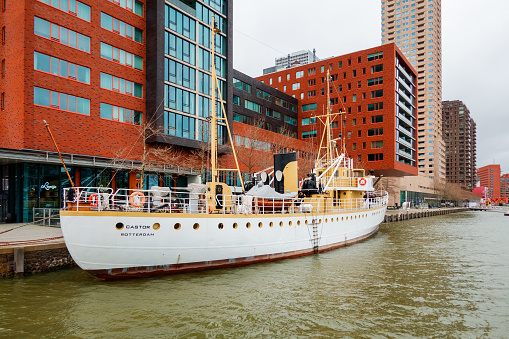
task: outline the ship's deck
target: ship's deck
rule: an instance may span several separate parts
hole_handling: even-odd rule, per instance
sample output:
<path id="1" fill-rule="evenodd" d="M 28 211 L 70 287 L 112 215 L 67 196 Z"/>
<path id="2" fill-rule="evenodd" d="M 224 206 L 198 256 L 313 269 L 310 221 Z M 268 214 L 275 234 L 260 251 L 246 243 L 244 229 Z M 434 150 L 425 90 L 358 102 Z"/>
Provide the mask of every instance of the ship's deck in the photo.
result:
<path id="1" fill-rule="evenodd" d="M 101 188 L 80 187 L 64 189 L 64 210 L 85 211 L 107 211 L 130 212 L 201 214 L 217 213 L 222 214 L 265 214 L 288 213 L 302 213 L 348 211 L 362 210 L 386 206 L 388 202 L 387 192 L 381 191 L 367 193 L 364 198 L 356 199 L 336 199 L 324 196 L 319 198 L 299 197 L 288 199 L 271 198 L 247 195 L 217 195 L 190 193 L 189 191 L 164 189 L 138 190 L 120 189 L 114 192 L 109 188 Z"/>

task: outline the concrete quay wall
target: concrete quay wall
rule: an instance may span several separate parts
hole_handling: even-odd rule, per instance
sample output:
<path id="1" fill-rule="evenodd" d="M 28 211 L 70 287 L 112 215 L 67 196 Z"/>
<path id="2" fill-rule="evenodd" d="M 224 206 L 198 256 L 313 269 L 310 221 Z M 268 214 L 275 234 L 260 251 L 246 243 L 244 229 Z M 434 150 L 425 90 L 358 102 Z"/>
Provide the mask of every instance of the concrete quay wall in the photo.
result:
<path id="1" fill-rule="evenodd" d="M 470 211 L 470 208 L 447 208 L 443 209 L 418 210 L 413 210 L 403 211 L 403 210 L 395 212 L 396 211 L 388 211 L 385 217 L 384 222 L 394 222 L 412 219 L 444 215 L 452 213 L 464 212 L 465 211 Z"/>
<path id="2" fill-rule="evenodd" d="M 54 271 L 65 268 L 76 266 L 63 241 L 59 243 L 28 246 L 0 248 L 0 278 L 6 278 L 18 276 L 25 276 L 38 273 Z"/>

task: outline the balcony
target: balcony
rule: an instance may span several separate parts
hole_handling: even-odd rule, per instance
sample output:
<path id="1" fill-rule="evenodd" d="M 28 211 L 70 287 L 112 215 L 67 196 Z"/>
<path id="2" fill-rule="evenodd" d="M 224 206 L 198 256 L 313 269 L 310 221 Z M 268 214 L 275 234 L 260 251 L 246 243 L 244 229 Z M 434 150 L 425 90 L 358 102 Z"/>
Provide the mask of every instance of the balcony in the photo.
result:
<path id="1" fill-rule="evenodd" d="M 408 85 L 406 82 L 399 78 L 397 79 L 400 85 L 404 85 L 402 86 L 405 87 L 411 94 L 413 91 Z"/>
<path id="2" fill-rule="evenodd" d="M 407 96 L 404 92 L 405 91 L 399 90 L 398 89 L 398 94 L 404 98 L 407 102 L 411 104 L 414 109 L 415 109 L 415 98 L 411 98 Z"/>
<path id="3" fill-rule="evenodd" d="M 398 104 L 398 106 L 410 115 L 413 116 L 413 115 L 410 109 L 402 103 L 400 102 L 396 103 Z"/>
<path id="4" fill-rule="evenodd" d="M 402 125 L 399 125 L 398 128 L 399 131 L 404 133 L 405 134 L 409 137 L 413 139 L 414 137 L 413 132 L 412 134 L 412 130 L 408 129 Z"/>
<path id="5" fill-rule="evenodd" d="M 398 64 L 397 67 L 400 72 L 405 76 L 410 83 L 413 83 L 412 79 L 414 78 L 408 74 L 401 65 Z"/>
<path id="6" fill-rule="evenodd" d="M 397 152 L 398 155 L 403 156 L 409 159 L 414 160 L 413 155 L 409 153 L 400 149 Z"/>
<path id="7" fill-rule="evenodd" d="M 410 126 L 413 126 L 414 125 L 409 119 L 408 120 L 404 114 L 398 113 L 397 116 L 399 119 L 405 123 Z"/>
<path id="8" fill-rule="evenodd" d="M 404 139 L 400 138 L 398 138 L 397 142 L 404 146 L 406 146 L 406 147 L 414 149 L 415 148 L 412 144 L 412 143 L 409 142 Z"/>

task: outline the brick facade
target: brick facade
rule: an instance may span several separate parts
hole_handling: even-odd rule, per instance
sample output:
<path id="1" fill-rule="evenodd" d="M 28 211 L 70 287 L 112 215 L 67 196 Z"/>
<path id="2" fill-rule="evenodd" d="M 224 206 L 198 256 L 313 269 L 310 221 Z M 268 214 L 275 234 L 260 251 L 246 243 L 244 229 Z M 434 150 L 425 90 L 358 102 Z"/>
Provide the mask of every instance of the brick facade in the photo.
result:
<path id="1" fill-rule="evenodd" d="M 303 119 L 324 114 L 327 106 L 326 77 L 328 69 L 332 77 L 330 99 L 333 100 L 332 113 L 342 111 L 347 113 L 334 121 L 338 123 L 333 128 L 333 138 L 338 138 L 341 134 L 345 139 L 347 153 L 356 161 L 356 165 L 368 169 L 374 169 L 377 174 L 396 176 L 417 175 L 416 158 L 415 152 L 413 156 L 414 165 L 405 164 L 396 160 L 396 139 L 397 127 L 395 93 L 396 66 L 395 61 L 397 57 L 406 72 L 416 79 L 417 73 L 397 48 L 395 44 L 387 44 L 382 46 L 323 60 L 309 64 L 261 76 L 256 79 L 299 99 L 299 120 L 298 131 L 299 139 L 303 139 L 303 133 L 316 130 L 317 137 L 313 138 L 315 143 L 319 143 L 322 133 L 322 128 L 318 120 L 316 124 L 302 125 Z M 368 104 L 374 104 L 383 102 L 383 110 L 368 111 Z M 368 136 L 368 130 L 383 128 L 383 135 L 375 136 Z M 368 161 L 368 155 L 383 153 L 383 160 L 375 161 Z M 368 86 L 368 80 L 383 77 L 383 84 Z M 383 52 L 383 58 L 368 61 L 368 55 Z M 318 104 L 316 110 L 303 111 L 303 106 L 314 103 Z M 383 97 L 371 98 L 371 92 L 377 90 L 383 90 Z M 372 73 L 371 66 L 383 64 L 383 71 Z M 371 118 L 383 114 L 383 122 L 373 123 Z M 383 148 L 372 148 L 373 141 L 383 141 Z M 415 132 L 416 124 L 414 119 L 413 124 L 413 137 L 416 137 Z M 291 89 L 297 83 L 298 89 Z M 295 78 L 300 71 L 302 76 Z"/>
<path id="2" fill-rule="evenodd" d="M 0 117 L 0 133 L 7 137 L 0 140 L 0 148 L 54 151 L 55 149 L 43 125 L 43 119 L 48 122 L 62 152 L 69 153 L 112 158 L 127 145 L 132 145 L 139 135 L 139 127 L 129 124 L 100 118 L 100 102 L 106 103 L 139 111 L 145 112 L 145 99 L 136 98 L 100 88 L 100 73 L 103 72 L 141 84 L 145 87 L 145 44 L 141 44 L 101 28 L 101 11 L 145 31 L 145 19 L 108 1 L 98 0 L 81 0 L 91 7 L 91 23 L 36 0 L 9 1 L 2 18 L 7 28 L 6 42 L 3 46 L 0 58 L 6 58 L 6 75 L 0 85 L 0 90 L 6 93 L 6 106 Z M 34 105 L 33 86 L 90 99 L 90 116 Z M 34 70 L 34 51 L 90 68 L 90 85 L 50 74 Z M 89 53 L 70 47 L 34 34 L 34 17 L 38 17 L 90 37 L 91 44 Z M 143 56 L 144 62 L 143 71 L 139 71 L 105 59 L 101 57 L 101 41 L 139 56 Z M 139 153 L 141 146 L 136 146 L 132 156 Z"/>

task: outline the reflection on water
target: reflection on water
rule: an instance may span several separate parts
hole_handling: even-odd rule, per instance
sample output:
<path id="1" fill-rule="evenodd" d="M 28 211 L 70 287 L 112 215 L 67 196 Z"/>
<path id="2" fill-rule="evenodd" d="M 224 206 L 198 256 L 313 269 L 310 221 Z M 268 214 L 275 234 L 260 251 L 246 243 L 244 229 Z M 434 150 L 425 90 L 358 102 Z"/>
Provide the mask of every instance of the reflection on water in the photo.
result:
<path id="1" fill-rule="evenodd" d="M 131 338 L 136 337 L 216 337 L 273 337 L 306 336 L 370 338 L 375 337 L 505 337 L 509 328 L 509 288 L 504 284 L 509 278 L 509 249 L 504 242 L 509 238 L 509 218 L 497 213 L 472 212 L 438 217 L 418 219 L 382 225 L 379 233 L 366 242 L 318 255 L 238 268 L 202 272 L 157 278 L 112 282 L 102 282 L 78 269 L 63 271 L 21 279 L 0 279 L 0 336 L 17 338 L 68 337 L 90 338 L 97 337 Z"/>

